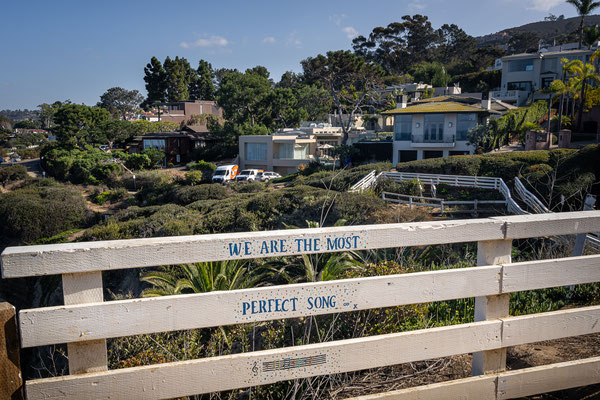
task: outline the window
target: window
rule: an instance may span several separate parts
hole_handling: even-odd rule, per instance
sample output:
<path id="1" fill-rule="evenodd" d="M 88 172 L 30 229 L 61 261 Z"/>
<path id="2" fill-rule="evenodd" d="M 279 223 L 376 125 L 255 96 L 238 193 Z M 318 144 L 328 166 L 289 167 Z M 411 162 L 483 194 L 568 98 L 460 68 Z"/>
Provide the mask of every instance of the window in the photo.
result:
<path id="1" fill-rule="evenodd" d="M 554 77 L 546 77 L 542 78 L 542 88 L 546 88 L 550 86 L 551 84 L 555 79 Z"/>
<path id="2" fill-rule="evenodd" d="M 531 92 L 532 88 L 532 82 L 528 81 L 525 81 L 521 82 L 508 82 L 507 86 L 507 90 L 511 90 L 524 91 Z"/>
<path id="3" fill-rule="evenodd" d="M 509 72 L 534 71 L 533 70 L 533 59 L 527 59 L 523 60 L 515 60 L 509 61 Z"/>
<path id="4" fill-rule="evenodd" d="M 155 148 L 164 151 L 165 149 L 165 140 L 163 139 L 144 139 L 143 141 L 143 145 L 144 149 L 153 148 Z"/>
<path id="5" fill-rule="evenodd" d="M 293 143 L 279 143 L 278 145 L 277 158 L 280 159 L 292 159 L 294 154 L 294 147 Z"/>
<path id="6" fill-rule="evenodd" d="M 395 140 L 399 141 L 402 140 L 410 140 L 412 131 L 412 115 L 396 115 L 394 119 L 394 132 Z"/>
<path id="7" fill-rule="evenodd" d="M 442 141 L 444 134 L 444 114 L 425 114 L 424 119 L 424 138 L 425 142 L 431 141 L 432 142 Z"/>
<path id="8" fill-rule="evenodd" d="M 418 156 L 416 150 L 399 150 L 398 153 L 398 162 L 406 162 L 413 161 L 417 160 Z"/>
<path id="9" fill-rule="evenodd" d="M 247 161 L 266 161 L 267 157 L 267 143 L 245 143 L 245 155 Z"/>
<path id="10" fill-rule="evenodd" d="M 457 126 L 456 130 L 457 140 L 467 140 L 467 136 L 468 132 L 476 126 L 477 122 L 476 114 L 473 113 L 469 114 L 457 114 Z"/>
<path id="11" fill-rule="evenodd" d="M 309 145 L 307 144 L 295 144 L 294 147 L 294 159 L 308 159 L 309 151 Z"/>
<path id="12" fill-rule="evenodd" d="M 554 71 L 558 71 L 557 67 L 558 63 L 558 59 L 556 58 L 552 58 L 548 59 L 543 59 L 542 73 L 543 72 Z"/>

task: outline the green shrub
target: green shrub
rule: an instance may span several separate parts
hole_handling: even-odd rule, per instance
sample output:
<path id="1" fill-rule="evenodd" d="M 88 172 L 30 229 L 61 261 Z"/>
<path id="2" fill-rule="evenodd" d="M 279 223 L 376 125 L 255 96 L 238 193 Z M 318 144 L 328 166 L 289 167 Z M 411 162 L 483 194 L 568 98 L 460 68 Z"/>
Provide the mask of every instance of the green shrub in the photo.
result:
<path id="1" fill-rule="evenodd" d="M 28 176 L 26 167 L 21 165 L 14 165 L 12 166 L 0 167 L 0 182 L 3 187 L 7 184 L 14 181 L 26 179 Z"/>
<path id="2" fill-rule="evenodd" d="M 0 235 L 23 242 L 32 242 L 44 237 L 49 237 L 68 230 L 85 226 L 89 218 L 89 214 L 84 200 L 79 191 L 67 186 L 60 185 L 56 186 L 37 187 L 31 186 L 8 193 L 0 194 L 0 218 L 3 222 L 0 226 Z"/>
<path id="3" fill-rule="evenodd" d="M 179 187 L 172 191 L 171 192 L 169 200 L 178 204 L 185 205 L 202 200 L 219 200 L 227 198 L 231 195 L 231 190 L 226 186 L 218 184 L 202 184 L 195 186 L 185 186 Z"/>
<path id="4" fill-rule="evenodd" d="M 185 177 L 185 184 L 193 186 L 198 185 L 205 182 L 203 181 L 205 181 L 203 172 L 199 170 L 196 170 L 192 171 L 186 172 Z"/>
<path id="5" fill-rule="evenodd" d="M 186 165 L 188 169 L 192 170 L 209 171 L 212 173 L 216 170 L 217 166 L 215 164 L 201 160 L 202 161 L 191 162 Z"/>
<path id="6" fill-rule="evenodd" d="M 422 183 L 419 179 L 412 179 L 400 182 L 396 182 L 388 178 L 378 180 L 376 189 L 378 193 L 384 192 L 388 192 L 408 195 L 415 196 L 422 196 L 423 194 L 424 187 Z"/>
<path id="7" fill-rule="evenodd" d="M 140 171 L 135 173 L 135 183 L 136 189 L 145 188 L 153 188 L 170 184 L 174 180 L 170 175 L 156 171 Z M 121 182 L 123 186 L 130 190 L 134 190 L 134 185 L 133 176 L 129 174 L 123 176 Z"/>
<path id="8" fill-rule="evenodd" d="M 126 163 L 126 166 L 131 170 L 135 170 L 137 171 L 147 169 L 152 166 L 152 162 L 150 158 L 147 154 L 139 153 L 133 153 L 128 156 Z"/>

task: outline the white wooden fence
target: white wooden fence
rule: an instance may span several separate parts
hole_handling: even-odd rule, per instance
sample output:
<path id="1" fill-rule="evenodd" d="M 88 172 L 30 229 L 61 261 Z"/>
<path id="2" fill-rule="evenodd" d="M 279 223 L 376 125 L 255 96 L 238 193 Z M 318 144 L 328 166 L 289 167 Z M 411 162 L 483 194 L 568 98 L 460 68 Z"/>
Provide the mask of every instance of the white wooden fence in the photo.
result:
<path id="1" fill-rule="evenodd" d="M 462 398 L 483 399 L 504 399 L 600 382 L 600 360 L 596 358 L 503 373 L 508 346 L 600 332 L 600 305 L 509 318 L 509 294 L 519 291 L 600 281 L 600 255 L 511 263 L 512 239 L 554 235 L 572 235 L 600 230 L 600 211 L 588 211 L 461 220 L 358 226 L 75 243 L 7 248 L 1 255 L 3 279 L 62 274 L 65 306 L 20 310 L 19 323 L 22 348 L 68 342 L 69 376 L 26 381 L 27 399 L 162 399 L 248 387 L 313 376 L 346 372 L 474 352 L 473 373 L 483 376 L 416 388 L 410 392 L 382 394 L 377 398 L 440 398 L 440 389 L 446 398 L 462 392 Z M 102 271 L 196 262 L 465 242 L 478 241 L 478 267 L 208 293 L 103 302 Z M 107 369 L 106 338 L 236 324 L 446 300 L 476 297 L 474 323 L 185 361 L 114 370 Z"/>
<path id="2" fill-rule="evenodd" d="M 471 206 L 471 208 L 452 212 L 472 212 L 482 211 L 479 206 L 492 204 L 497 205 L 502 205 L 506 206 L 506 200 L 475 200 L 469 201 L 465 200 L 455 201 L 448 201 L 441 198 L 433 197 L 416 196 L 387 192 L 382 192 L 382 199 L 389 202 L 395 203 L 408 204 L 411 209 L 413 205 L 425 206 L 436 208 L 440 208 L 440 213 L 448 212 L 448 206 Z"/>

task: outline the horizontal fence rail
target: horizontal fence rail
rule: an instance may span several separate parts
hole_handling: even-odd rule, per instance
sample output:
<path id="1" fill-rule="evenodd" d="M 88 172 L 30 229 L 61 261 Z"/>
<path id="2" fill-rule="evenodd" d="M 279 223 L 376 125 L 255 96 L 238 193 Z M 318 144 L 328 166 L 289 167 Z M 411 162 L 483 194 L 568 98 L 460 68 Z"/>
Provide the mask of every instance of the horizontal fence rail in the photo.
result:
<path id="1" fill-rule="evenodd" d="M 600 281 L 600 255 L 511 263 L 511 240 L 552 235 L 572 235 L 600 231 L 600 211 L 520 215 L 465 220 L 340 227 L 61 244 L 7 248 L 2 254 L 2 277 L 7 278 L 62 274 L 66 305 L 19 311 L 20 340 L 23 348 L 68 343 L 70 375 L 25 382 L 28 399 L 77 399 L 81 398 L 128 399 L 163 399 L 242 388 L 293 379 L 359 370 L 474 352 L 474 360 L 482 360 L 482 373 L 494 372 L 491 366 L 508 346 L 600 332 L 600 305 L 515 317 L 508 317 L 508 293 Z M 463 242 L 478 241 L 478 267 L 216 292 L 102 302 L 102 271 L 208 261 L 255 258 Z M 465 324 L 261 351 L 107 371 L 106 339 L 143 334 L 222 326 L 456 299 L 476 297 L 475 323 Z M 505 393 L 520 393 L 515 387 L 523 376 L 544 378 L 552 373 L 535 370 L 516 375 L 501 372 L 489 377 Z"/>
<path id="2" fill-rule="evenodd" d="M 23 347 L 29 347 L 168 331 L 210 327 L 343 312 L 492 295 L 559 286 L 596 282 L 600 280 L 600 255 L 534 261 L 474 268 L 456 269 L 334 281 L 207 293 L 159 297 L 41 308 L 21 311 L 20 320 Z"/>
<path id="3" fill-rule="evenodd" d="M 76 273 L 224 260 L 260 258 L 357 250 L 362 250 L 505 239 L 515 239 L 562 234 L 569 235 L 600 230 L 600 211 L 582 211 L 569 213 L 539 214 L 494 217 L 465 220 L 453 220 L 377 225 L 365 225 L 256 232 L 167 237 L 42 245 L 6 248 L 1 255 L 2 278 L 11 278 Z"/>

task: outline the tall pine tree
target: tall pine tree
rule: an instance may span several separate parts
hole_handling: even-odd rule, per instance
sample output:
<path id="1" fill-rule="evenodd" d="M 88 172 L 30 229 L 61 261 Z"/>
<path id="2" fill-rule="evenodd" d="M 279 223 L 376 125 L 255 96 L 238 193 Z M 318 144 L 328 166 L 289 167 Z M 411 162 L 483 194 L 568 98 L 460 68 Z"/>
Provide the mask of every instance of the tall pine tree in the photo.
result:
<path id="1" fill-rule="evenodd" d="M 204 60 L 200 60 L 198 66 L 196 79 L 191 82 L 190 87 L 190 100 L 215 100 L 214 73 L 211 64 Z"/>
<path id="2" fill-rule="evenodd" d="M 195 78 L 196 74 L 186 59 L 177 57 L 172 60 L 168 57 L 164 60 L 164 67 L 167 75 L 166 84 L 166 93 L 168 102 L 186 101 L 190 99 L 189 90 L 189 85 Z"/>
<path id="3" fill-rule="evenodd" d="M 162 102 L 166 101 L 166 73 L 160 61 L 154 56 L 144 69 L 145 74 L 144 79 L 146 83 L 145 87 L 147 91 L 147 97 L 141 105 L 146 109 L 150 108 L 155 102 Z"/>

